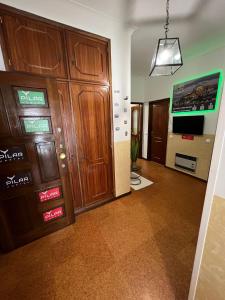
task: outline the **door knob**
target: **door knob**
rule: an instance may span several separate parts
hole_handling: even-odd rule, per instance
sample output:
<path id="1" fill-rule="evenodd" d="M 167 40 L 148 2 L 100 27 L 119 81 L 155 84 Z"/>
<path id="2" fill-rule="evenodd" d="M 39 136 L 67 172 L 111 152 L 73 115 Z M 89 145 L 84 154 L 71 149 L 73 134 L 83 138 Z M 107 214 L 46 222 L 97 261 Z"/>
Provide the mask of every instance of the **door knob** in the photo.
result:
<path id="1" fill-rule="evenodd" d="M 59 158 L 60 156 L 61 161 L 62 160 L 66 158 L 66 154 L 64 153 L 60 153 Z"/>

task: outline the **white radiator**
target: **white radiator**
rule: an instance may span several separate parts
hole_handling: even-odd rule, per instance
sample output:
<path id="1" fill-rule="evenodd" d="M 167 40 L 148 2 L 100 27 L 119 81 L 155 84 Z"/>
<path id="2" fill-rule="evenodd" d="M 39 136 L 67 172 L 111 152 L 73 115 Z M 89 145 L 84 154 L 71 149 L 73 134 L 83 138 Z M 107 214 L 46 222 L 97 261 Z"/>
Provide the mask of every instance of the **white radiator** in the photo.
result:
<path id="1" fill-rule="evenodd" d="M 176 153 L 175 156 L 175 166 L 192 172 L 194 173 L 196 170 L 197 162 L 197 158 L 192 156 L 185 155 L 180 153 Z"/>

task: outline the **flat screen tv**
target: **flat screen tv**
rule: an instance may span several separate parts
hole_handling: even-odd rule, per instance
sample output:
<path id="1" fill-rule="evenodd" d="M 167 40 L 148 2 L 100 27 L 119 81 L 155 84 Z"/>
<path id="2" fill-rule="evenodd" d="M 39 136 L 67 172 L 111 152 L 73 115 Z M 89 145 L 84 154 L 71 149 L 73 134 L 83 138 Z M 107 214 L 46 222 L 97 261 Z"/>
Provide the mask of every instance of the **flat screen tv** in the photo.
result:
<path id="1" fill-rule="evenodd" d="M 204 116 L 202 115 L 200 116 L 187 116 L 173 117 L 173 133 L 182 134 L 201 135 L 203 135 L 204 125 Z"/>

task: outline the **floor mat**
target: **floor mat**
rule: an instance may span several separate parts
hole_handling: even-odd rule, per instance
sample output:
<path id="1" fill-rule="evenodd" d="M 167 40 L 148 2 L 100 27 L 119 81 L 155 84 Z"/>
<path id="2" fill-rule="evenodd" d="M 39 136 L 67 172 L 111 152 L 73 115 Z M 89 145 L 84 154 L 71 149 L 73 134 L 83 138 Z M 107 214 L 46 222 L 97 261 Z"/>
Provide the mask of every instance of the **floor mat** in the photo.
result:
<path id="1" fill-rule="evenodd" d="M 131 188 L 135 190 L 139 190 L 143 188 L 144 188 L 153 184 L 153 182 L 145 178 L 134 172 L 133 173 L 132 171 L 131 176 L 135 177 L 136 174 L 137 178 L 138 179 L 131 179 L 131 181 L 130 186 L 133 187 Z"/>

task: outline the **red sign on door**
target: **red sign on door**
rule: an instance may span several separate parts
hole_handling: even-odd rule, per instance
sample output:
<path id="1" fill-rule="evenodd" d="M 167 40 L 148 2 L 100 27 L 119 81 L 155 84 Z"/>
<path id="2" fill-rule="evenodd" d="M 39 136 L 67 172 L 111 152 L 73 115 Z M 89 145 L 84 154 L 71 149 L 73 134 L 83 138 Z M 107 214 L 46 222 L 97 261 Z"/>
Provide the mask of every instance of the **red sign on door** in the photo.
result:
<path id="1" fill-rule="evenodd" d="M 40 202 L 44 202 L 52 199 L 60 198 L 61 194 L 60 189 L 59 187 L 55 187 L 45 191 L 39 192 L 39 198 Z"/>
<path id="2" fill-rule="evenodd" d="M 59 218 L 60 217 L 64 215 L 63 207 L 58 207 L 54 209 L 46 212 L 42 214 L 44 215 L 43 216 L 44 222 L 47 222 L 53 219 Z"/>

